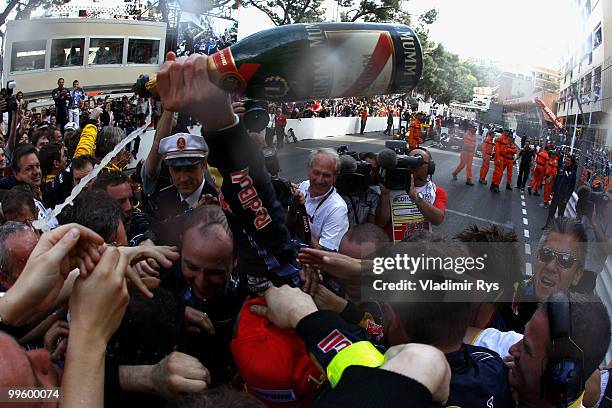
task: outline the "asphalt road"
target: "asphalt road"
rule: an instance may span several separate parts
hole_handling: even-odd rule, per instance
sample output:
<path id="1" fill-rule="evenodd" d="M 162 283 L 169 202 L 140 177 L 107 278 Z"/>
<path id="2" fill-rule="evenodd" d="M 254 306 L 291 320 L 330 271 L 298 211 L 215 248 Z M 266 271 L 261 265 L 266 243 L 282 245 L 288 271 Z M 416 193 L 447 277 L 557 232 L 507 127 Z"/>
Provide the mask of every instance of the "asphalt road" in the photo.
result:
<path id="1" fill-rule="evenodd" d="M 509 191 L 505 189 L 506 178 L 502 182 L 501 193 L 496 194 L 489 190 L 489 185 L 479 185 L 477 181 L 482 159 L 474 157 L 473 170 L 476 185 L 472 187 L 465 185 L 465 170 L 458 175 L 459 181 L 452 181 L 452 171 L 459 161 L 459 153 L 432 148 L 430 150 L 436 163 L 436 172 L 432 179 L 435 183 L 445 189 L 448 195 L 447 211 L 443 224 L 433 230 L 448 235 L 454 235 L 468 226 L 475 224 L 485 226 L 491 223 L 507 229 L 514 229 L 521 243 L 520 252 L 524 258 L 523 273 L 531 276 L 533 262 L 531 254 L 535 254 L 548 211 L 537 206 L 542 202 L 542 197 L 531 196 L 516 189 Z M 297 143 L 286 144 L 279 154 L 281 169 L 281 176 L 297 183 L 306 179 L 306 170 L 309 154 L 315 149 L 323 147 L 335 148 L 347 144 L 350 150 L 360 152 L 371 151 L 376 153 L 384 148 L 384 140 L 388 138 L 381 131 L 360 135 L 348 135 L 301 141 Z M 493 162 L 491 162 L 488 178 L 489 184 L 493 173 Z M 517 170 L 515 166 L 512 185 L 515 186 L 517 178 Z"/>

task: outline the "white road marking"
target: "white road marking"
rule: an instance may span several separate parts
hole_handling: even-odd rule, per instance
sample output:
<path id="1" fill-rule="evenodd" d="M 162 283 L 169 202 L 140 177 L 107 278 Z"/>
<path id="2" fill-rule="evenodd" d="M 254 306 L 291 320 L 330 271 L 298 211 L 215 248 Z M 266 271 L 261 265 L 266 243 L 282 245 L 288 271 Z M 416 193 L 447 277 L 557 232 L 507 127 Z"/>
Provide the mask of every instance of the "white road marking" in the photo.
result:
<path id="1" fill-rule="evenodd" d="M 524 217 L 523 219 L 523 223 L 524 225 L 528 225 L 528 219 Z"/>
<path id="2" fill-rule="evenodd" d="M 532 266 L 530 262 L 526 262 L 526 274 L 527 276 L 531 276 L 533 275 Z"/>
<path id="3" fill-rule="evenodd" d="M 524 230 L 524 236 L 525 238 L 529 238 L 530 237 L 529 234 L 529 230 L 525 229 Z"/>
<path id="4" fill-rule="evenodd" d="M 531 247 L 529 243 L 525 243 L 525 252 L 527 255 L 531 255 Z"/>
<path id="5" fill-rule="evenodd" d="M 524 208 L 526 206 L 526 202 L 524 201 L 521 202 L 521 203 Z"/>
<path id="6" fill-rule="evenodd" d="M 524 207 L 522 210 L 523 215 L 527 215 L 527 211 Z"/>
<path id="7" fill-rule="evenodd" d="M 487 219 L 479 217 L 469 214 L 453 210 L 446 208 L 446 212 L 473 219 L 483 222 L 489 223 L 509 229 L 513 229 L 513 225 L 509 223 L 502 223 Z"/>

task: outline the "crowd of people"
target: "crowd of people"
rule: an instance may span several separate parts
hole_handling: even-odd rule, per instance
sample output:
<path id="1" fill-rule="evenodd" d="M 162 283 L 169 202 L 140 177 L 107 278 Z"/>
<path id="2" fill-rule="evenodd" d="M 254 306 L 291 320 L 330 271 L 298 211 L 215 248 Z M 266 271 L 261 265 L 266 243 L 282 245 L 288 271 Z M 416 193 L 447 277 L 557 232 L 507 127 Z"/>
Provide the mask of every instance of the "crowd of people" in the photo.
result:
<path id="1" fill-rule="evenodd" d="M 305 164 L 308 178 L 297 186 L 278 177 L 278 165 L 265 140 L 254 137 L 244 129 L 244 102 L 234 102 L 193 66 L 206 62 L 206 54 L 178 59 L 170 52 L 157 77 L 161 111 L 151 150 L 135 172 L 124 171 L 130 152 L 119 153 L 55 219 L 47 211 L 66 200 L 71 192 L 126 135 L 113 110 L 98 105 L 90 111 L 74 101 L 78 86 L 66 91 L 61 80 L 54 92 L 57 129 L 42 143 L 41 122 L 27 117 L 27 109 L 9 104 L 10 125 L 6 137 L 0 192 L 1 217 L 0 236 L 0 388 L 61 387 L 61 407 L 239 407 L 307 406 L 324 407 L 481 407 L 516 407 L 599 406 L 611 390 L 607 368 L 599 368 L 610 345 L 610 316 L 585 276 L 599 272 L 588 259 L 608 256 L 611 227 L 591 226 L 597 239 L 608 239 L 593 255 L 583 218 L 593 219 L 588 210 L 609 214 L 612 186 L 606 185 L 594 208 L 583 202 L 577 220 L 553 214 L 537 247 L 533 278 L 521 277 L 517 234 L 492 226 L 473 226 L 448 237 L 432 229 L 444 221 L 448 196 L 431 178 L 436 171 L 433 153 L 418 144 L 399 153 L 393 150 L 363 153 L 318 149 Z M 384 250 L 389 257 L 404 255 L 405 242 L 418 254 L 449 257 L 478 256 L 480 243 L 503 243 L 503 251 L 488 247 L 497 266 L 488 270 L 511 302 L 495 296 L 474 298 L 467 302 L 389 302 L 362 297 L 361 277 L 372 272 L 372 257 Z M 392 115 L 398 105 L 388 98 L 376 98 L 375 109 L 350 98 L 338 106 L 358 105 L 370 115 Z M 186 133 L 175 119 L 175 112 L 186 113 L 202 124 L 202 136 Z M 36 230 L 34 221 L 45 218 L 49 232 Z M 404 218 L 396 219 L 393 203 L 401 203 Z M 79 118 L 77 126 L 69 126 L 71 114 Z M 497 149 L 496 161 L 510 154 Z M 472 170 L 467 154 L 460 157 Z M 465 148 L 474 148 L 467 136 Z M 278 116 L 285 108 L 274 107 Z"/>

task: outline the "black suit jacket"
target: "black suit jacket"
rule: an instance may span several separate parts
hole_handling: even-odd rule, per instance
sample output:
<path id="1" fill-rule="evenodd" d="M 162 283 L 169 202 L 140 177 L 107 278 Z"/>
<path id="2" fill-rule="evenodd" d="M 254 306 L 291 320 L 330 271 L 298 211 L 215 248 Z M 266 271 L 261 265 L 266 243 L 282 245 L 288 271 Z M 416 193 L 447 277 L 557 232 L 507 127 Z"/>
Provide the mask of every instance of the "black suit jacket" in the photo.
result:
<path id="1" fill-rule="evenodd" d="M 183 203 L 180 195 L 173 184 L 160 190 L 154 198 L 152 205 L 152 216 L 153 220 L 152 231 L 157 245 L 180 245 L 180 235 L 185 220 L 190 211 L 185 203 Z M 205 183 L 199 198 L 207 194 L 218 197 L 218 192 L 209 179 L 205 179 Z"/>

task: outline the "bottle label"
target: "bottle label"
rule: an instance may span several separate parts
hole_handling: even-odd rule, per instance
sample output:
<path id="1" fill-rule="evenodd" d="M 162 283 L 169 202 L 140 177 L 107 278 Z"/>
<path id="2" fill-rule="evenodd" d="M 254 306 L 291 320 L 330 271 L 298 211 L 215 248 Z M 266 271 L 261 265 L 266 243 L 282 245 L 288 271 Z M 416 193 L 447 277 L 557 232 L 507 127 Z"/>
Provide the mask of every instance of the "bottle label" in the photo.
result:
<path id="1" fill-rule="evenodd" d="M 333 79 L 331 90 L 331 95 L 347 96 L 381 94 L 387 91 L 392 80 L 393 66 L 393 45 L 390 33 L 383 31 L 328 31 L 326 33 L 330 46 L 330 54 L 328 58 Z"/>
<path id="2" fill-rule="evenodd" d="M 390 91 L 405 92 L 414 87 L 420 76 L 421 55 L 419 45 L 413 32 L 407 31 L 383 29 L 379 26 L 368 29 L 347 29 L 337 24 L 307 24 L 305 27 L 312 60 L 312 98 L 318 98 L 384 94 Z"/>
<path id="3" fill-rule="evenodd" d="M 212 70 L 209 67 L 209 72 L 213 81 L 228 92 L 233 93 L 244 91 L 248 82 L 259 68 L 260 64 L 249 63 L 241 64 L 240 68 L 237 68 L 231 49 L 227 47 L 211 55 L 210 57 L 213 63 Z"/>

